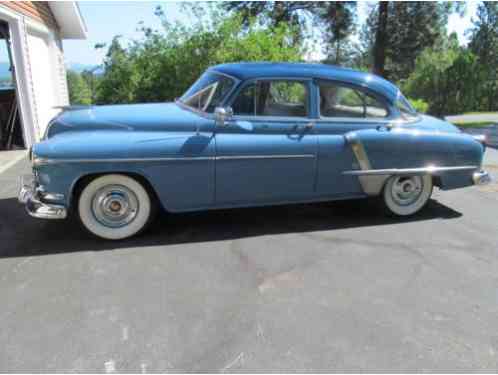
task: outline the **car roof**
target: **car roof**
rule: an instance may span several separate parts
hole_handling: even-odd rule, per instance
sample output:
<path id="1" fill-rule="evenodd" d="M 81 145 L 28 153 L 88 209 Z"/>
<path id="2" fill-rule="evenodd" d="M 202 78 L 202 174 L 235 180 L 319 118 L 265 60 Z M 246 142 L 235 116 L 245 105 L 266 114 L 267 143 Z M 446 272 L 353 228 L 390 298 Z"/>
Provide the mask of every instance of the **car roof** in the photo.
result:
<path id="1" fill-rule="evenodd" d="M 232 76 L 240 80 L 244 80 L 260 78 L 317 78 L 334 80 L 361 86 L 368 88 L 386 97 L 391 101 L 395 100 L 398 94 L 399 90 L 394 84 L 380 77 L 370 73 L 332 65 L 313 63 L 293 63 L 271 62 L 242 62 L 238 63 L 230 63 L 213 66 L 210 70 Z"/>

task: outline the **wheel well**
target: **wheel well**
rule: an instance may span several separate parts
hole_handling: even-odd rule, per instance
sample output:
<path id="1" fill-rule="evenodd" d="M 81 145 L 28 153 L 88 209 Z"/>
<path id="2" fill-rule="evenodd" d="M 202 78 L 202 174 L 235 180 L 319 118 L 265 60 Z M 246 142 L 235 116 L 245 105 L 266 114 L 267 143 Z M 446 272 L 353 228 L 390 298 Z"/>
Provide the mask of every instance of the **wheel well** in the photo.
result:
<path id="1" fill-rule="evenodd" d="M 432 175 L 432 179 L 433 185 L 439 188 L 441 188 L 442 184 L 441 179 L 441 177 L 436 175 Z"/>
<path id="2" fill-rule="evenodd" d="M 112 174 L 117 174 L 127 176 L 136 180 L 146 189 L 150 196 L 153 203 L 161 203 L 155 190 L 152 186 L 148 179 L 141 175 L 137 173 L 125 172 L 106 172 L 102 173 L 95 173 L 89 174 L 82 176 L 78 179 L 74 185 L 71 194 L 70 203 L 70 210 L 74 212 L 74 207 L 76 207 L 78 198 L 83 190 L 90 182 L 99 177 Z"/>

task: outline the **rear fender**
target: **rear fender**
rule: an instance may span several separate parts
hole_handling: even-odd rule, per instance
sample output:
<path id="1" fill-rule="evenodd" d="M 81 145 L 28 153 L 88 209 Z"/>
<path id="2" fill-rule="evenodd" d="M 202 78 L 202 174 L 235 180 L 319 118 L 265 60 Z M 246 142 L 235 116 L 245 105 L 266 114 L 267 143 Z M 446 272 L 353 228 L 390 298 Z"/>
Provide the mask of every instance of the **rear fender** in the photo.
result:
<path id="1" fill-rule="evenodd" d="M 343 173 L 358 176 L 362 188 L 367 195 L 379 195 L 387 179 L 394 175 L 416 175 L 431 174 L 442 189 L 449 189 L 473 185 L 472 175 L 481 166 L 483 148 L 480 143 L 468 135 L 459 133 L 452 133 L 430 132 L 413 129 L 374 130 L 370 129 L 346 133 L 345 138 L 352 148 L 356 161 L 353 165 L 351 170 Z"/>

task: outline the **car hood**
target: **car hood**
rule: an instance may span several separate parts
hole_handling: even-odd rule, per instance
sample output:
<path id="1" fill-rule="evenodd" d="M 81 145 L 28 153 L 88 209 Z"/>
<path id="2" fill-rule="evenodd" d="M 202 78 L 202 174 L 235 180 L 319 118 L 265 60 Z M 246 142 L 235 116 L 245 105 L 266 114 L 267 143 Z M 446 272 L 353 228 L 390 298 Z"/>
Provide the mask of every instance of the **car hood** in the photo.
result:
<path id="1" fill-rule="evenodd" d="M 402 128 L 407 129 L 413 129 L 425 131 L 444 133 L 457 133 L 461 132 L 459 128 L 454 125 L 450 123 L 434 117 L 426 115 L 419 115 L 419 120 L 401 125 Z"/>
<path id="2" fill-rule="evenodd" d="M 162 131 L 166 130 L 177 131 L 185 131 L 194 130 L 208 120 L 176 103 L 152 103 L 150 104 L 110 105 L 81 107 L 83 106 L 68 107 L 55 118 L 50 123 L 47 129 L 46 137 L 50 138 L 60 133 L 70 131 L 92 131 L 97 130 Z"/>

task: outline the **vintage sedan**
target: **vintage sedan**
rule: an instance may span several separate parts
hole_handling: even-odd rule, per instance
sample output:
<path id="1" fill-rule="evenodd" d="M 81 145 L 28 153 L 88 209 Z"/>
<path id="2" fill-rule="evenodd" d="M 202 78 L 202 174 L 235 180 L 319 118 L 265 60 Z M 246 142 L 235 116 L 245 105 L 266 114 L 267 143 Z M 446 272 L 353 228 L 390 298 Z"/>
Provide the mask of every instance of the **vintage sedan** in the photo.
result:
<path id="1" fill-rule="evenodd" d="M 30 154 L 34 173 L 22 179 L 19 198 L 31 216 L 47 219 L 63 219 L 73 212 L 89 232 L 106 239 L 123 239 L 144 230 L 158 207 L 170 212 L 323 201 L 377 196 L 388 214 L 403 216 L 415 214 L 428 202 L 434 186 L 446 190 L 487 183 L 490 175 L 481 169 L 486 139 L 465 134 L 451 124 L 416 112 L 395 85 L 377 76 L 353 70 L 318 64 L 262 63 L 234 63 L 215 66 L 209 69 L 174 103 L 71 107 L 63 111 L 49 123 L 43 140 L 33 146 Z"/>

